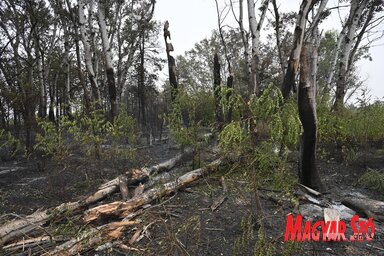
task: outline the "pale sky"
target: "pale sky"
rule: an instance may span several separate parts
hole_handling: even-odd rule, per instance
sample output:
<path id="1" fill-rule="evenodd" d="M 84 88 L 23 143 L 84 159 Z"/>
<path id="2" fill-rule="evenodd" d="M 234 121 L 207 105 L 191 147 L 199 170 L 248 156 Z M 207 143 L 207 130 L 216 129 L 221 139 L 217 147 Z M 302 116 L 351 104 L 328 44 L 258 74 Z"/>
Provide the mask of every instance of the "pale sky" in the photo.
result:
<path id="1" fill-rule="evenodd" d="M 175 49 L 175 55 L 183 54 L 186 51 L 192 49 L 195 43 L 205 38 L 210 37 L 212 31 L 218 27 L 215 0 L 157 0 L 155 11 L 155 19 L 162 21 L 168 20 L 170 24 L 169 30 L 171 31 L 172 42 Z M 384 59 L 384 39 L 379 40 L 373 44 L 379 46 L 371 47 L 370 51 L 373 61 L 362 60 L 358 63 L 361 77 L 366 80 L 365 84 L 369 88 L 374 99 L 384 97 L 384 90 L 383 75 Z M 325 30 L 334 29 L 340 30 L 340 20 L 338 10 L 334 10 L 331 15 L 321 24 L 320 28 Z M 281 11 L 298 11 L 301 1 L 297 0 L 280 0 L 278 2 Z M 226 24 L 236 27 L 233 18 L 232 13 L 228 13 Z M 337 0 L 329 0 L 328 6 L 331 7 L 337 6 Z M 346 15 L 349 9 L 344 7 L 345 11 L 340 11 L 340 16 Z M 247 12 L 246 5 L 244 8 L 244 14 L 246 18 Z M 223 7 L 225 0 L 218 0 Z M 379 29 L 384 30 L 383 23 Z M 232 2 L 238 2 L 235 0 Z"/>

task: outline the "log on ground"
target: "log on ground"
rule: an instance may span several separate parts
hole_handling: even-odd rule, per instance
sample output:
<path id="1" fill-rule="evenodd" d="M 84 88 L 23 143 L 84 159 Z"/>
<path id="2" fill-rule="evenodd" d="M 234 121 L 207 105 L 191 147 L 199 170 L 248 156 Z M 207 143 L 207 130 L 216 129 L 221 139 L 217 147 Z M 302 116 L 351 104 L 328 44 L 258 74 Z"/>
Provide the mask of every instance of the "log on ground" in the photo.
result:
<path id="1" fill-rule="evenodd" d="M 159 187 L 153 188 L 136 197 L 124 202 L 125 201 L 117 201 L 92 208 L 86 211 L 83 218 L 85 222 L 89 222 L 105 217 L 112 217 L 123 218 L 133 211 L 141 206 L 149 203 L 154 200 L 170 194 L 175 192 L 180 189 L 186 186 L 207 174 L 218 168 L 224 161 L 220 159 L 217 159 L 204 167 L 191 171 L 179 177 L 173 181 L 165 184 Z"/>

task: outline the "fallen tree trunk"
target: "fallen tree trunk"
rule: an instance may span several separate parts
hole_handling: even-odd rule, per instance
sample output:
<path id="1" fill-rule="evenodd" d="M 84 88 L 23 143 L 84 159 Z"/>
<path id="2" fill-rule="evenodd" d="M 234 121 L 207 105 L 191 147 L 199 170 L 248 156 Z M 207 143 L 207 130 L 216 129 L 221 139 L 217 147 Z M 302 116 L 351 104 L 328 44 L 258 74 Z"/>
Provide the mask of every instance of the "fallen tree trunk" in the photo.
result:
<path id="1" fill-rule="evenodd" d="M 38 211 L 24 218 L 23 218 L 10 222 L 7 223 L 0 228 L 0 245 L 2 245 L 8 241 L 23 234 L 29 233 L 31 231 L 35 229 L 45 222 L 48 218 L 49 216 L 47 212 L 46 211 L 40 212 Z"/>
<path id="2" fill-rule="evenodd" d="M 39 228 L 55 216 L 62 214 L 69 211 L 72 212 L 88 206 L 94 203 L 119 190 L 119 177 L 116 178 L 101 185 L 97 192 L 88 197 L 84 200 L 74 202 L 64 203 L 57 207 L 37 212 L 25 217 L 10 221 L 1 226 L 0 227 L 0 247 L 9 242 L 17 238 L 25 235 Z M 140 170 L 130 170 L 123 175 L 127 176 L 127 185 L 142 182 L 155 173 L 171 169 L 192 155 L 192 150 L 189 149 L 173 158 L 156 165 L 149 167 L 145 167 Z"/>
<path id="3" fill-rule="evenodd" d="M 127 172 L 122 175 L 127 177 L 127 186 L 137 183 L 145 181 L 150 176 L 155 173 L 159 173 L 164 171 L 169 170 L 187 159 L 192 156 L 193 151 L 191 149 L 187 149 L 185 152 L 180 154 L 173 158 L 161 163 L 148 168 L 146 167 L 139 170 L 135 169 Z M 98 189 L 99 190 L 84 200 L 81 204 L 88 205 L 98 201 L 115 192 L 119 190 L 119 181 L 120 176 L 101 185 Z"/>
<path id="4" fill-rule="evenodd" d="M 25 255 L 28 251 L 28 253 L 31 252 L 33 256 L 34 255 L 42 251 L 47 250 L 47 247 L 51 247 L 55 245 L 57 243 L 66 241 L 66 239 L 62 237 L 53 237 L 46 235 L 38 237 L 24 240 L 22 240 L 12 244 L 7 245 L 2 248 L 4 255 Z"/>
<path id="5" fill-rule="evenodd" d="M 384 220 L 384 203 L 383 201 L 379 201 L 367 198 L 360 198 L 348 197 L 343 200 L 342 199 L 342 204 L 350 208 L 358 213 L 365 214 L 367 217 L 372 218 L 377 221 L 383 222 Z"/>
<path id="6" fill-rule="evenodd" d="M 209 164 L 204 167 L 191 171 L 179 177 L 173 181 L 165 184 L 160 187 L 153 188 L 136 197 L 124 202 L 122 201 L 117 201 L 92 208 L 86 211 L 83 218 L 85 222 L 90 222 L 99 219 L 103 217 L 108 217 L 113 216 L 119 218 L 123 218 L 133 211 L 141 206 L 149 203 L 154 200 L 169 194 L 173 193 L 182 188 L 185 187 L 196 180 L 216 169 L 223 163 L 223 160 L 219 159 Z"/>
<path id="7" fill-rule="evenodd" d="M 138 222 L 134 221 L 122 221 L 120 222 L 114 222 L 101 226 L 97 228 L 93 228 L 80 236 L 70 240 L 58 246 L 55 249 L 41 255 L 48 256 L 55 256 L 74 255 L 78 255 L 82 252 L 98 244 L 113 240 L 119 238 L 126 227 L 131 226 L 138 224 Z"/>

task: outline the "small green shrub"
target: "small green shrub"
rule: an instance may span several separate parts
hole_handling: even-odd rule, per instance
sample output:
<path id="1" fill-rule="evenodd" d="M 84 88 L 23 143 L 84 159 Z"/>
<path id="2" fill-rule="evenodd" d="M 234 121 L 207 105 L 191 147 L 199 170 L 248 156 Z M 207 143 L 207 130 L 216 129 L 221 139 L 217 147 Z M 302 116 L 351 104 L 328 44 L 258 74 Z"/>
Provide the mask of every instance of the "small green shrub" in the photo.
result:
<path id="1" fill-rule="evenodd" d="M 101 111 L 94 111 L 87 115 L 80 113 L 75 113 L 71 119 L 64 116 L 59 119 L 57 125 L 45 120 L 39 120 L 38 124 L 42 128 L 42 133 L 37 134 L 34 149 L 38 150 L 60 162 L 64 162 L 75 150 L 79 150 L 89 156 L 98 158 L 107 157 L 121 157 L 128 160 L 134 156 L 135 150 L 132 146 L 136 144 L 137 136 L 136 121 L 125 112 L 121 112 L 115 118 L 113 123 L 109 122 Z M 104 150 L 101 146 L 103 143 L 111 145 Z"/>
<path id="2" fill-rule="evenodd" d="M 241 126 L 241 122 L 237 121 L 236 122 L 232 122 L 225 126 L 219 135 L 219 145 L 221 149 L 224 153 L 228 153 L 231 152 L 237 154 L 235 155 L 239 155 L 244 152 L 247 145 L 245 145 L 245 141 L 249 139 L 248 136 L 244 130 Z"/>
<path id="3" fill-rule="evenodd" d="M 317 110 L 318 114 L 318 141 L 319 149 L 323 156 L 328 157 L 334 157 L 335 155 L 340 155 L 343 160 L 348 164 L 356 160 L 357 156 L 358 147 L 366 145 L 372 142 L 377 142 L 384 141 L 384 128 L 382 124 L 384 123 L 384 105 L 382 102 L 378 102 L 371 104 L 365 104 L 359 107 L 350 107 L 336 113 L 331 111 L 326 103 L 321 102 L 318 106 Z"/>
<path id="4" fill-rule="evenodd" d="M 361 176 L 358 180 L 358 184 L 365 187 L 370 189 L 375 190 L 384 194 L 384 174 L 379 172 L 379 171 L 371 169 L 368 170 L 368 171 Z"/>
<path id="5" fill-rule="evenodd" d="M 251 99 L 250 106 L 254 120 L 256 123 L 262 123 L 268 127 L 268 133 L 270 140 L 284 147 L 295 148 L 298 143 L 301 130 L 301 125 L 297 108 L 297 103 L 292 100 L 285 102 L 279 88 L 273 85 L 269 85 L 260 97 Z"/>
<path id="6" fill-rule="evenodd" d="M 10 160 L 14 158 L 17 154 L 22 153 L 26 150 L 25 149 L 22 145 L 20 141 L 14 137 L 11 133 L 6 131 L 2 129 L 0 129 L 0 159 L 5 160 Z"/>
<path id="7" fill-rule="evenodd" d="M 65 139 L 65 131 L 73 125 L 70 120 L 66 117 L 62 117 L 58 122 L 57 128 L 54 123 L 43 119 L 38 120 L 38 124 L 42 130 L 42 133 L 36 135 L 36 143 L 34 146 L 34 150 L 37 150 L 41 152 L 46 156 L 50 156 L 61 163 L 66 160 L 70 153 L 71 143 Z"/>

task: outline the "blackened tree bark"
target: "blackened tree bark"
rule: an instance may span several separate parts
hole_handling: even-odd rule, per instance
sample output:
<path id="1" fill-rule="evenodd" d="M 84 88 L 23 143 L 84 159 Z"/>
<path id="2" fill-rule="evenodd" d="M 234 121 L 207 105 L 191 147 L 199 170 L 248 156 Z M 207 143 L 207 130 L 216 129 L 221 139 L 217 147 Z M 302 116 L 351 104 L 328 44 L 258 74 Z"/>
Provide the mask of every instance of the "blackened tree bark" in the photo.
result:
<path id="1" fill-rule="evenodd" d="M 231 96 L 232 96 L 232 92 L 231 89 L 233 89 L 233 76 L 234 75 L 230 74 L 227 79 L 227 87 L 229 90 L 227 94 L 227 100 L 228 102 Z M 226 123 L 230 123 L 232 121 L 232 117 L 233 107 L 231 103 L 230 104 L 226 118 Z"/>
<path id="2" fill-rule="evenodd" d="M 216 120 L 218 124 L 220 130 L 224 120 L 223 119 L 223 114 L 222 109 L 220 104 L 221 98 L 220 92 L 221 80 L 221 75 L 220 71 L 221 67 L 219 60 L 219 58 L 217 52 L 216 52 L 214 56 L 214 90 L 215 106 L 215 110 Z"/>
<path id="3" fill-rule="evenodd" d="M 144 68 L 145 60 L 145 39 L 144 34 L 141 38 L 141 43 L 139 48 L 140 54 L 139 53 L 140 59 L 139 69 L 138 76 L 138 95 L 139 115 L 139 121 L 141 125 L 143 130 L 146 131 L 146 112 L 145 87 L 145 66 Z"/>
<path id="4" fill-rule="evenodd" d="M 164 25 L 164 30 L 163 28 L 164 34 L 164 41 L 165 39 L 167 57 L 168 61 L 169 79 L 171 87 L 171 95 L 172 101 L 174 101 L 177 95 L 178 87 L 178 83 L 176 73 L 176 63 L 174 58 L 171 54 L 171 53 L 174 49 L 172 43 L 167 41 L 169 40 L 167 39 L 171 40 L 171 37 L 169 29 L 168 31 L 169 26 L 169 22 L 167 20 Z"/>
<path id="5" fill-rule="evenodd" d="M 284 98 L 287 99 L 292 89 L 295 85 L 295 81 L 299 65 L 300 59 L 300 55 L 304 37 L 307 18 L 308 14 L 312 9 L 313 7 L 319 0 L 303 0 L 300 6 L 300 10 L 297 16 L 296 25 L 294 35 L 293 45 L 289 59 L 288 64 L 287 70 L 285 75 L 282 87 L 282 93 Z"/>
<path id="6" fill-rule="evenodd" d="M 299 177 L 302 184 L 317 190 L 323 191 L 324 187 L 320 179 L 316 166 L 316 156 L 317 134 L 317 124 L 316 101 L 316 86 L 312 77 L 310 64 L 313 60 L 312 55 L 318 50 L 312 44 L 307 43 L 302 47 L 300 59 L 300 75 L 298 91 L 298 105 L 299 115 L 303 128 L 303 133 L 301 137 L 300 159 L 299 168 Z"/>

